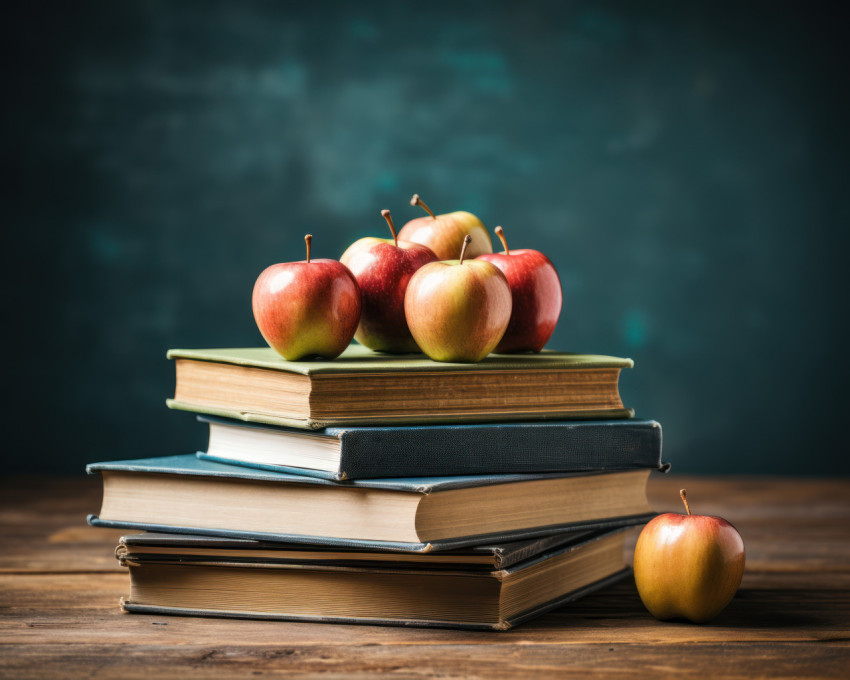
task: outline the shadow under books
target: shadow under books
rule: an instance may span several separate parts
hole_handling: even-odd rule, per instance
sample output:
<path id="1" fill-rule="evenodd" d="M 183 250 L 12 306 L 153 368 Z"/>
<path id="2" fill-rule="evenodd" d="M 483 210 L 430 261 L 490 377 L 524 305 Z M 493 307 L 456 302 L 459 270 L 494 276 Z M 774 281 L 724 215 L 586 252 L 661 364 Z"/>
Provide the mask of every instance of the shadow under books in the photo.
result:
<path id="1" fill-rule="evenodd" d="M 577 602 L 569 604 L 521 627 L 516 631 L 563 627 L 601 620 L 618 621 L 626 625 L 693 626 L 757 630 L 801 628 L 831 630 L 845 607 L 846 592 L 837 589 L 810 591 L 803 589 L 741 589 L 726 609 L 712 622 L 705 624 L 694 624 L 685 620 L 659 621 L 653 618 L 643 606 L 633 582 L 626 583 L 589 595 Z M 802 603 L 813 602 L 813 609 L 801 610 Z"/>

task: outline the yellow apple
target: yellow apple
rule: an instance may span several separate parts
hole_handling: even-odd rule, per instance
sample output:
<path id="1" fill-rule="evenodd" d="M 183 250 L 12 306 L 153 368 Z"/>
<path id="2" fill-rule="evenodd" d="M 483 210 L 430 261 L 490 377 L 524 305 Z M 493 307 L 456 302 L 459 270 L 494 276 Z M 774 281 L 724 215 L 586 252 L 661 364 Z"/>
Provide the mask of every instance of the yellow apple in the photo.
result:
<path id="1" fill-rule="evenodd" d="M 427 246 L 436 254 L 439 260 L 452 260 L 460 252 L 465 236 L 469 235 L 471 239 L 466 254 L 466 258 L 473 259 L 480 255 L 493 252 L 490 238 L 486 228 L 478 217 L 466 211 L 458 211 L 446 214 L 435 215 L 416 193 L 411 200 L 411 205 L 420 206 L 428 213 L 427 217 L 416 218 L 406 223 L 399 233 L 397 238 Z"/>
<path id="2" fill-rule="evenodd" d="M 730 602 L 741 582 L 745 563 L 745 551 L 743 542 L 738 532 L 730 523 L 719 517 L 691 515 L 684 488 L 680 493 L 688 514 L 665 513 L 654 518 L 642 530 L 635 549 L 634 564 L 634 576 L 641 600 L 652 615 L 661 620 L 686 619 L 696 623 L 705 623 L 716 617 Z"/>

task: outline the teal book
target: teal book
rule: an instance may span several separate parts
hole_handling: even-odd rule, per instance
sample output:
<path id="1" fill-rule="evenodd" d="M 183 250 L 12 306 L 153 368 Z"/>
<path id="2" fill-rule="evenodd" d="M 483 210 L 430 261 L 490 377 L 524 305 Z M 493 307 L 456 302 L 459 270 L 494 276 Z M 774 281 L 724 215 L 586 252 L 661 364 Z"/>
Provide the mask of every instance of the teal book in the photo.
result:
<path id="1" fill-rule="evenodd" d="M 197 454 L 206 460 L 324 478 L 337 481 L 380 478 L 623 470 L 648 468 L 667 470 L 661 459 L 662 432 L 659 422 L 635 419 L 427 425 L 411 426 L 351 426 L 309 431 L 207 416 L 199 416 L 209 427 L 208 451 Z"/>
<path id="2" fill-rule="evenodd" d="M 387 554 L 382 562 L 346 560 L 315 560 L 316 552 L 302 549 L 303 560 L 298 557 L 297 546 L 237 545 L 220 540 L 188 536 L 188 544 L 180 544 L 180 537 L 163 545 L 163 540 L 126 537 L 116 552 L 120 563 L 130 570 L 130 592 L 121 602 L 126 612 L 159 615 L 202 616 L 340 623 L 457 628 L 504 631 L 618 580 L 629 572 L 624 565 L 624 530 L 575 534 L 523 560 L 496 567 L 480 561 L 485 551 L 445 553 L 456 558 L 453 562 L 435 563 L 437 556 L 416 556 L 403 562 L 398 555 Z"/>
<path id="3" fill-rule="evenodd" d="M 89 464 L 87 471 L 103 477 L 103 502 L 99 514 L 88 518 L 92 525 L 165 532 L 196 534 L 291 543 L 305 543 L 369 549 L 426 552 L 551 535 L 571 531 L 608 528 L 644 522 L 653 516 L 646 497 L 647 469 L 620 472 L 437 477 L 363 480 L 342 483 L 272 471 L 227 465 L 199 459 L 196 455 L 176 456 Z"/>
<path id="4" fill-rule="evenodd" d="M 434 362 L 423 355 L 396 356 L 377 353 L 359 345 L 352 345 L 334 361 L 286 361 L 269 348 L 250 348 L 195 350 L 170 349 L 167 356 L 176 363 L 175 397 L 166 402 L 172 408 L 253 422 L 309 429 L 350 426 L 523 421 L 630 417 L 632 412 L 624 407 L 619 392 L 620 370 L 633 366 L 632 360 L 608 356 L 545 351 L 536 354 L 492 355 L 475 364 Z"/>

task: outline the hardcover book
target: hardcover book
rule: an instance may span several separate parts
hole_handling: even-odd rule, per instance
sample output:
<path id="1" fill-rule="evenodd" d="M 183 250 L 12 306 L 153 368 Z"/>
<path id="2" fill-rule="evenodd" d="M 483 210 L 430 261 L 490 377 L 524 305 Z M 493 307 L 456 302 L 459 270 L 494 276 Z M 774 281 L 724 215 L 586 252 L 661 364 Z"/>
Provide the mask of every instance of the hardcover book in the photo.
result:
<path id="1" fill-rule="evenodd" d="M 215 463 L 190 455 L 90 464 L 86 471 L 103 475 L 104 492 L 101 513 L 88 519 L 92 525 L 171 532 L 227 536 L 263 540 L 421 552 L 557 534 L 569 530 L 605 528 L 642 522 L 653 516 L 644 492 L 649 469 L 614 472 L 440 477 L 365 480 L 337 483 L 317 478 Z"/>
<path id="2" fill-rule="evenodd" d="M 539 538 L 469 547 L 439 552 L 413 553 L 390 551 L 368 551 L 351 548 L 266 542 L 247 539 L 153 532 L 135 533 L 122 536 L 116 549 L 116 556 L 121 562 L 156 561 L 200 562 L 211 561 L 236 563 L 266 561 L 271 563 L 324 564 L 359 566 L 386 566 L 449 567 L 460 565 L 465 569 L 504 569 L 537 556 L 586 539 L 599 533 L 594 531 L 574 531 Z"/>
<path id="3" fill-rule="evenodd" d="M 199 415 L 199 420 L 209 423 L 209 444 L 206 452 L 197 454 L 207 460 L 319 477 L 338 481 L 375 478 L 618 470 L 646 468 L 666 469 L 661 460 L 661 426 L 655 421 L 631 419 L 587 421 L 547 421 L 532 423 L 459 424 L 414 426 L 325 428 L 319 431 L 307 431 Z"/>
<path id="4" fill-rule="evenodd" d="M 126 611 L 141 613 L 418 626 L 505 630 L 612 582 L 624 575 L 624 533 L 617 530 L 584 535 L 528 560 L 503 568 L 484 568 L 479 564 L 458 563 L 431 567 L 411 564 L 362 565 L 283 561 L 251 553 L 236 561 L 230 552 L 219 557 L 175 559 L 172 555 L 134 554 L 118 551 L 119 561 L 130 569 L 130 594 L 121 604 Z"/>
<path id="5" fill-rule="evenodd" d="M 621 402 L 618 385 L 620 370 L 634 365 L 631 360 L 605 356 L 545 351 L 528 355 L 492 355 L 475 364 L 433 362 L 422 355 L 395 356 L 379 354 L 359 345 L 352 345 L 334 361 L 286 361 L 269 348 L 190 350 L 171 349 L 167 355 L 176 365 L 176 395 L 166 403 L 172 408 L 269 424 L 311 429 L 346 425 L 413 424 L 578 418 L 619 418 L 633 415 Z"/>

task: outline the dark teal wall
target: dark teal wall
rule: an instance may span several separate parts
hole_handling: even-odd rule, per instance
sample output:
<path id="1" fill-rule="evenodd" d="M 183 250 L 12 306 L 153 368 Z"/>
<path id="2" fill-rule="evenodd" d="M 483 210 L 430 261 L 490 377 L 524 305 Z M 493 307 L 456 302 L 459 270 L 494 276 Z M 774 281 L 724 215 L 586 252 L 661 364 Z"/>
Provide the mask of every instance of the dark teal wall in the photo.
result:
<path id="1" fill-rule="evenodd" d="M 842 423 L 849 407 L 845 347 L 848 305 L 846 41 L 837 19 L 797 3 L 433 3 L 83 2 L 19 8 L 7 20 L 3 141 L 7 281 L 4 285 L 6 384 L 12 393 L 10 464 L 15 471 L 78 472 L 86 461 L 190 451 L 204 446 L 203 428 L 163 405 L 173 389 L 173 367 L 163 358 L 167 347 L 241 346 L 261 343 L 250 313 L 250 294 L 255 277 L 269 263 L 302 258 L 302 234 L 311 231 L 316 256 L 337 257 L 355 238 L 384 231 L 379 209 L 390 207 L 399 223 L 418 214 L 406 201 L 417 191 L 439 212 L 467 208 L 491 227 L 503 224 L 514 247 L 540 248 L 560 270 L 566 303 L 551 347 L 632 356 L 637 367 L 622 380 L 627 403 L 665 426 L 666 456 L 680 472 L 848 473 Z"/>

